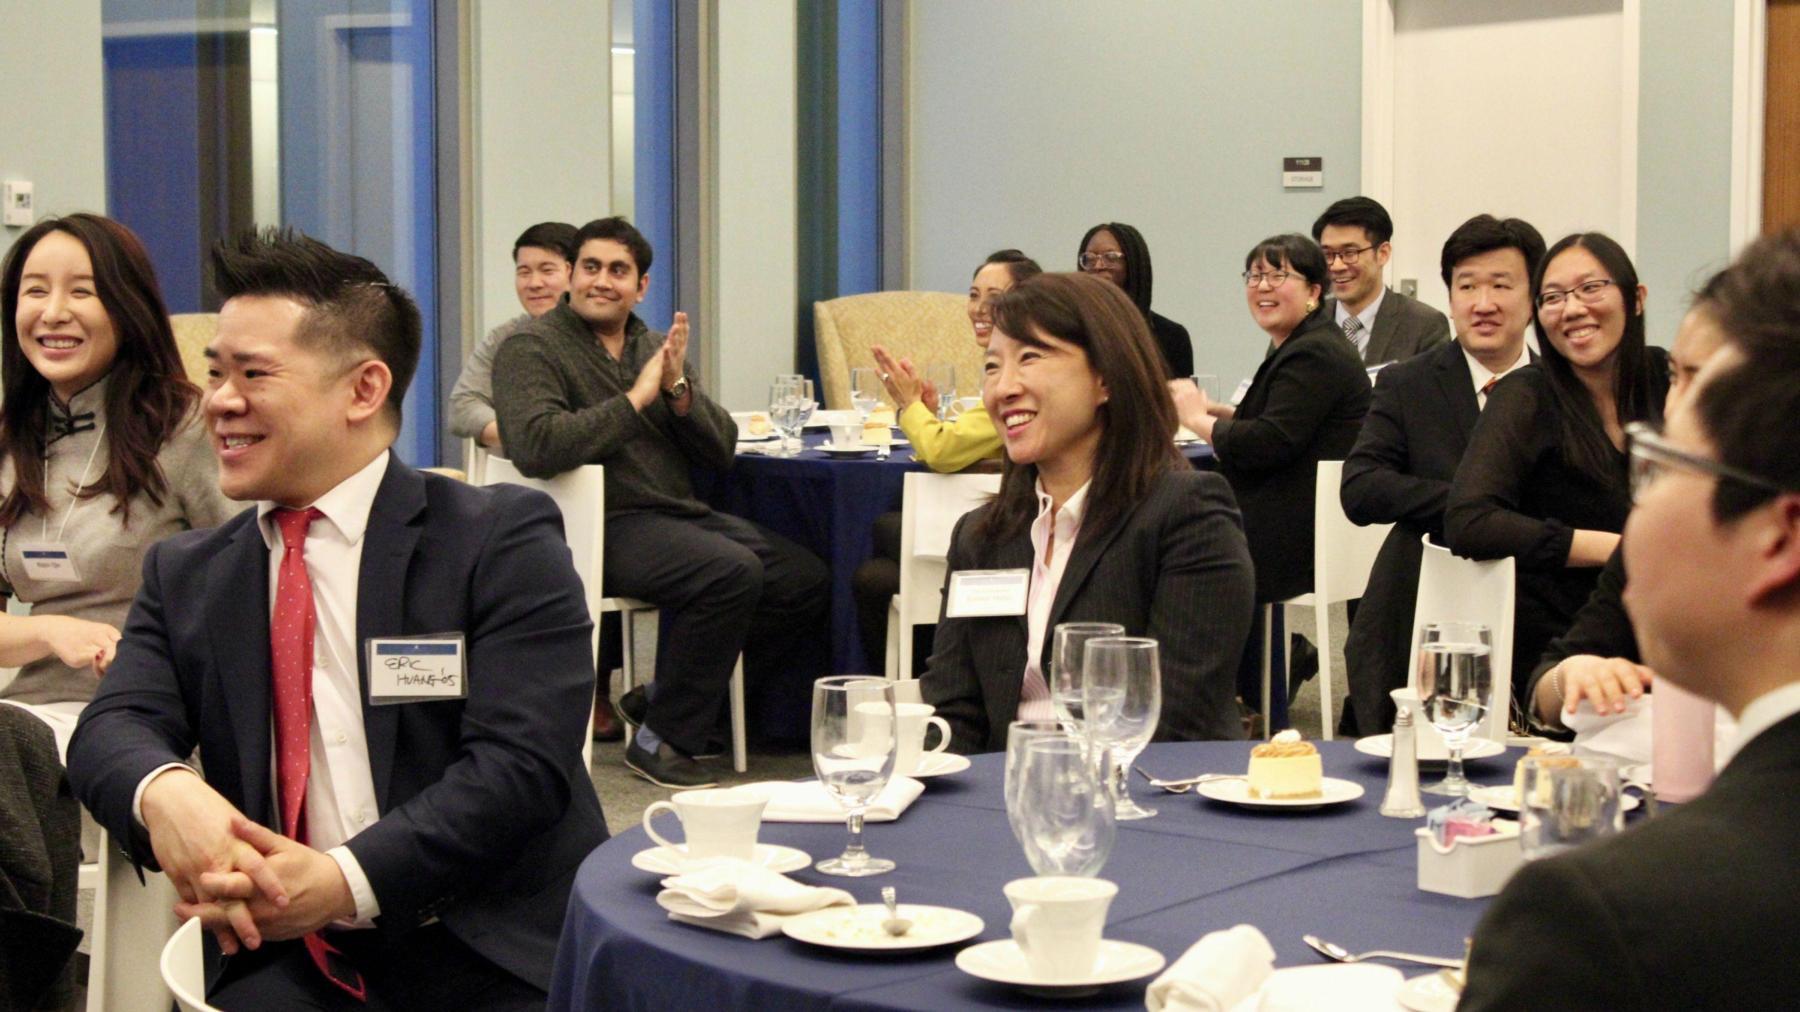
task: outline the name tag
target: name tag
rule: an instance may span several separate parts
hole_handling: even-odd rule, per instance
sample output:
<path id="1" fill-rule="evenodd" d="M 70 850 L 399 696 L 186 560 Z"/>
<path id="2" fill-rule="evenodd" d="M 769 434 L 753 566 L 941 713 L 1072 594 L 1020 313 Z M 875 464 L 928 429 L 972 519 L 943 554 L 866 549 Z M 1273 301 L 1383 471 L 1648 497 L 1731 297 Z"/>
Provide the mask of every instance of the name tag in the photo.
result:
<path id="1" fill-rule="evenodd" d="M 1234 407 L 1239 405 L 1249 389 L 1252 383 L 1252 378 L 1247 378 L 1242 380 L 1230 398 L 1229 403 Z"/>
<path id="2" fill-rule="evenodd" d="M 36 580 L 47 582 L 70 583 L 80 582 L 79 572 L 67 548 L 59 542 L 23 542 L 21 549 L 25 569 L 28 576 Z"/>
<path id="3" fill-rule="evenodd" d="M 409 638 L 375 638 L 368 641 L 368 660 L 370 703 L 375 705 L 434 700 L 466 698 L 467 690 L 464 666 L 464 640 L 461 633 Z"/>
<path id="4" fill-rule="evenodd" d="M 951 574 L 946 602 L 946 617 L 957 618 L 1006 616 L 1021 616 L 1026 614 L 1030 572 L 1027 568 L 1007 570 L 979 570 L 959 571 Z"/>

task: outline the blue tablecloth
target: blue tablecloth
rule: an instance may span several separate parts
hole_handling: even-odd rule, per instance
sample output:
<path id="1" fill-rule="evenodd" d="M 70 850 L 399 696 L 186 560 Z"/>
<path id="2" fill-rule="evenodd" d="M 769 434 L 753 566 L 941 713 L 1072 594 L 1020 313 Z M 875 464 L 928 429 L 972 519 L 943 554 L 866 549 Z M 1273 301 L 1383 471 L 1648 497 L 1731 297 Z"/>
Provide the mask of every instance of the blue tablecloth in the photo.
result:
<path id="1" fill-rule="evenodd" d="M 1458 956 L 1487 902 L 1420 892 L 1416 887 L 1414 820 L 1387 819 L 1376 812 L 1385 786 L 1386 761 L 1355 753 L 1348 742 L 1319 742 L 1327 775 L 1359 782 L 1367 792 L 1354 802 L 1308 812 L 1253 810 L 1151 790 L 1134 775 L 1132 793 L 1161 812 L 1155 819 L 1121 824 L 1104 876 L 1121 885 L 1108 917 L 1107 937 L 1150 945 L 1172 961 L 1207 932 L 1249 922 L 1267 934 L 1281 967 L 1318 961 L 1300 939 L 1308 931 L 1359 950 L 1380 948 Z M 673 1008 L 908 1009 L 1042 1007 L 1042 1001 L 962 973 L 953 964 L 956 945 L 905 957 L 848 955 L 782 938 L 753 941 L 671 922 L 654 902 L 659 877 L 632 869 L 629 858 L 649 844 L 639 828 L 616 836 L 584 862 L 571 897 L 551 993 L 551 1009 Z M 1001 886 L 1031 872 L 1004 819 L 1001 756 L 987 754 L 963 774 L 929 780 L 926 793 L 899 821 L 867 827 L 870 852 L 898 861 L 897 871 L 868 879 L 837 879 L 807 870 L 791 873 L 797 880 L 846 888 L 862 902 L 878 902 L 879 887 L 893 884 L 903 901 L 971 910 L 987 923 L 977 942 L 1007 937 L 1010 911 Z M 1249 742 L 1152 745 L 1138 764 L 1159 777 L 1243 770 Z M 817 859 L 839 852 L 846 838 L 842 825 L 763 824 L 760 840 L 802 848 Z M 1142 1009 L 1144 981 L 1111 986 L 1092 998 L 1062 1003 L 1083 1008 Z M 1468 764 L 1477 782 L 1505 782 L 1520 751 Z"/>

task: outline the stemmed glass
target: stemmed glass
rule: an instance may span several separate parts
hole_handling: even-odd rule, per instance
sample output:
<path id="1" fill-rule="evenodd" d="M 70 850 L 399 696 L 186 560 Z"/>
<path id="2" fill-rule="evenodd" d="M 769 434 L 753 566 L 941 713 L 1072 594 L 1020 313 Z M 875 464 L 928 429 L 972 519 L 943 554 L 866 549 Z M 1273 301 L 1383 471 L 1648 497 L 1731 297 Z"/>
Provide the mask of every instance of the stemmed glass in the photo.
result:
<path id="1" fill-rule="evenodd" d="M 850 380 L 850 393 L 852 405 L 859 415 L 859 421 L 866 423 L 871 413 L 880 402 L 881 396 L 885 388 L 879 379 L 878 370 L 872 367 L 856 367 L 851 369 Z"/>
<path id="2" fill-rule="evenodd" d="M 785 375 L 777 377 L 771 385 L 769 410 L 771 421 L 782 435 L 780 455 L 786 457 L 797 456 L 802 447 L 789 448 L 789 440 L 799 441 L 801 430 L 817 406 L 813 396 L 814 390 L 812 381 L 798 376 Z"/>
<path id="3" fill-rule="evenodd" d="M 957 377 L 955 364 L 947 363 L 934 363 L 927 367 L 927 379 L 935 389 L 939 405 L 938 412 L 939 420 L 947 420 L 956 401 Z"/>
<path id="4" fill-rule="evenodd" d="M 1597 756 L 1536 756 L 1520 760 L 1520 806 L 1521 848 L 1527 861 L 1547 857 L 1621 830 L 1623 810 L 1618 762 L 1610 758 Z"/>
<path id="5" fill-rule="evenodd" d="M 1010 826 L 1016 838 L 1023 845 L 1025 836 L 1018 813 L 1018 802 L 1025 750 L 1028 742 L 1042 738 L 1068 738 L 1063 725 L 1058 721 L 1015 720 L 1009 724 L 1004 765 L 1003 796 Z"/>
<path id="6" fill-rule="evenodd" d="M 1114 623 L 1088 622 L 1066 622 L 1053 627 L 1051 668 L 1046 679 L 1050 691 L 1053 711 L 1067 733 L 1078 736 L 1083 734 L 1084 706 L 1082 668 L 1085 646 L 1088 641 L 1099 637 L 1122 636 L 1126 631 L 1124 626 Z"/>
<path id="7" fill-rule="evenodd" d="M 1425 626 L 1418 662 L 1418 692 L 1425 715 L 1444 737 L 1449 753 L 1445 779 L 1422 790 L 1429 793 L 1458 797 L 1467 795 L 1470 785 L 1464 775 L 1463 752 L 1468 739 L 1488 711 L 1492 688 L 1491 633 L 1486 625 L 1466 622 L 1440 622 Z"/>
<path id="8" fill-rule="evenodd" d="M 1160 720 L 1161 700 L 1159 644 L 1152 638 L 1112 636 L 1087 641 L 1083 665 L 1086 735 L 1093 744 L 1111 750 L 1112 790 L 1116 819 L 1123 821 L 1155 817 L 1157 810 L 1140 805 L 1129 795 L 1127 775 L 1135 758 L 1149 743 Z"/>
<path id="9" fill-rule="evenodd" d="M 1025 857 L 1037 875 L 1097 876 L 1108 860 L 1115 838 L 1115 815 L 1102 770 L 1107 762 L 1106 751 L 1064 736 L 1038 735 L 1025 740 L 1019 772 L 1019 784 L 1014 815 Z"/>
<path id="10" fill-rule="evenodd" d="M 843 854 L 817 863 L 815 869 L 824 874 L 858 877 L 893 871 L 895 862 L 869 856 L 862 842 L 864 811 L 886 786 L 895 768 L 897 720 L 893 685 L 885 679 L 851 675 L 821 678 L 814 683 L 810 737 L 814 769 L 827 792 L 846 809 L 850 840 Z"/>

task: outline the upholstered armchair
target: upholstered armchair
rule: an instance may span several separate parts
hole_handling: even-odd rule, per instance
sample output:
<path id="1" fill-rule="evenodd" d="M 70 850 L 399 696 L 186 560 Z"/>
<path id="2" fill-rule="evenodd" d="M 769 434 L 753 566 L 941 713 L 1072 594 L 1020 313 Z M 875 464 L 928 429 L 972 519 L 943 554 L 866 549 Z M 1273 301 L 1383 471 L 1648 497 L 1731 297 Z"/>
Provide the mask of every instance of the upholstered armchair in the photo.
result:
<path id="1" fill-rule="evenodd" d="M 847 296 L 815 303 L 816 345 L 826 409 L 851 409 L 849 375 L 851 367 L 876 365 L 868 348 L 880 343 L 897 356 L 911 359 L 921 373 L 930 363 L 953 363 L 957 368 L 960 397 L 979 395 L 981 356 L 966 314 L 966 297 L 950 293 L 915 291 L 894 291 Z"/>

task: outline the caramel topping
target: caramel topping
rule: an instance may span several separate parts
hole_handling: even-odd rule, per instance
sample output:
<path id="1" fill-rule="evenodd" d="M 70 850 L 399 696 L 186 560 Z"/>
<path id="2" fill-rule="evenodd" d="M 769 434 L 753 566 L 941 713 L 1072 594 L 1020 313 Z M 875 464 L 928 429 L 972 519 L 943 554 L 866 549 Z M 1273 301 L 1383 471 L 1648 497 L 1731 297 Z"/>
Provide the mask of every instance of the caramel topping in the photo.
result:
<path id="1" fill-rule="evenodd" d="M 1317 750 L 1313 744 L 1305 741 L 1289 742 L 1272 741 L 1254 746 L 1251 754 L 1253 758 L 1289 758 L 1316 754 Z"/>

